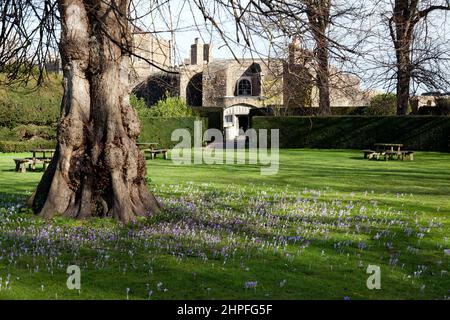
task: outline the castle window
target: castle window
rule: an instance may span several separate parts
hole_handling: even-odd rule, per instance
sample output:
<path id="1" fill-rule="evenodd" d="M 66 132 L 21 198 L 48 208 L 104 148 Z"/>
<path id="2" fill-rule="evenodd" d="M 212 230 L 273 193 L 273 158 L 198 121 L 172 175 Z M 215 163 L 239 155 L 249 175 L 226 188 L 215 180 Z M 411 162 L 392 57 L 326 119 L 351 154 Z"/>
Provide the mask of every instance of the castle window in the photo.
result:
<path id="1" fill-rule="evenodd" d="M 252 87 L 251 82 L 247 79 L 242 79 L 238 81 L 237 95 L 240 96 L 250 96 L 252 93 Z"/>
<path id="2" fill-rule="evenodd" d="M 225 122 L 228 123 L 233 123 L 233 115 L 226 115 L 225 118 Z"/>

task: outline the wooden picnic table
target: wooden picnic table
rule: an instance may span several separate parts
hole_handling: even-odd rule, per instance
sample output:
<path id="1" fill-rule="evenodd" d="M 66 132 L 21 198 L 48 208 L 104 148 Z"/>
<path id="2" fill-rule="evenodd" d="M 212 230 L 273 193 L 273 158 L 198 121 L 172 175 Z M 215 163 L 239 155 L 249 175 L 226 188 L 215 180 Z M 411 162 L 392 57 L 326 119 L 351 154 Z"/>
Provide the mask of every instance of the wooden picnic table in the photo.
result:
<path id="1" fill-rule="evenodd" d="M 55 149 L 48 149 L 40 148 L 36 148 L 31 150 L 34 159 L 37 158 L 36 155 L 37 153 L 41 153 L 43 154 L 42 158 L 51 158 L 53 155 L 55 151 Z M 46 157 L 46 153 L 50 153 L 50 157 Z"/>
<path id="2" fill-rule="evenodd" d="M 167 154 L 168 150 L 165 148 L 157 148 L 158 144 L 159 143 L 151 142 L 139 142 L 141 143 L 137 143 L 138 147 L 144 152 L 144 155 L 146 152 L 150 153 L 150 155 L 151 159 L 155 159 L 156 155 L 158 154 L 162 154 L 165 160 L 166 158 L 167 160 Z"/>
<path id="3" fill-rule="evenodd" d="M 394 159 L 394 156 L 397 156 L 397 160 L 398 159 L 404 160 L 407 156 L 411 161 L 415 158 L 413 157 L 414 151 L 402 150 L 403 144 L 397 143 L 374 143 L 375 150 L 363 150 L 364 158 L 375 159 L 379 159 L 382 155 L 386 161 L 389 159 Z"/>
<path id="4" fill-rule="evenodd" d="M 375 143 L 374 145 L 377 149 L 377 151 L 383 148 L 383 146 L 385 150 L 389 150 L 392 152 L 394 152 L 394 148 L 397 148 L 396 152 L 401 152 L 401 148 L 403 147 L 403 144 L 393 143 Z"/>
<path id="5" fill-rule="evenodd" d="M 154 147 L 155 145 L 155 147 L 159 144 L 155 142 L 140 142 L 135 144 L 137 145 L 137 146 L 142 149 L 146 149 L 150 148 L 150 149 Z"/>
<path id="6" fill-rule="evenodd" d="M 385 160 L 392 159 L 394 159 L 395 154 L 396 155 L 398 160 L 399 159 L 400 159 L 402 155 L 401 149 L 403 146 L 403 144 L 395 143 L 375 143 L 374 145 L 377 153 L 383 155 Z"/>
<path id="7" fill-rule="evenodd" d="M 16 165 L 15 171 L 25 173 L 27 165 L 31 170 L 35 171 L 36 167 L 36 164 L 43 164 L 43 169 L 46 170 L 47 166 L 51 161 L 51 159 L 56 149 L 50 149 L 37 148 L 30 150 L 32 157 L 22 158 L 17 158 L 13 159 Z M 42 152 L 42 157 L 36 156 L 36 155 Z M 47 157 L 48 153 L 51 155 Z"/>

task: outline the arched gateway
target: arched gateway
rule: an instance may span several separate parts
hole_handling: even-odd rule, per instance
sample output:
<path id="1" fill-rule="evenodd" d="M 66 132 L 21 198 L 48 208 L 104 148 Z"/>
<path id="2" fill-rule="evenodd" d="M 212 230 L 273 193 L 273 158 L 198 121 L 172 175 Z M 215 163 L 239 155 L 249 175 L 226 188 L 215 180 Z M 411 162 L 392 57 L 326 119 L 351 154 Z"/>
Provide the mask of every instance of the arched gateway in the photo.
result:
<path id="1" fill-rule="evenodd" d="M 223 116 L 223 127 L 225 134 L 226 140 L 233 140 L 239 136 L 239 129 L 245 131 L 249 128 L 250 120 L 250 110 L 255 107 L 243 105 L 236 105 L 231 107 L 224 109 Z"/>

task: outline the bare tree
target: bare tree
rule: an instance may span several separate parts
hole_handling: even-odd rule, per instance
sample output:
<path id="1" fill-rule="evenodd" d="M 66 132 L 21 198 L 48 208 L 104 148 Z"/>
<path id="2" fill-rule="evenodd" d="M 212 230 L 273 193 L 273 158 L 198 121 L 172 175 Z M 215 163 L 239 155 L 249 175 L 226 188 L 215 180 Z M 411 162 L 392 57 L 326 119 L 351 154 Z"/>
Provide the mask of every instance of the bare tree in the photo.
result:
<path id="1" fill-rule="evenodd" d="M 355 87 L 344 80 L 350 73 L 357 76 L 356 72 L 361 69 L 356 63 L 356 57 L 363 56 L 362 46 L 366 35 L 361 26 L 363 19 L 370 14 L 363 1 L 319 0 L 296 0 L 288 2 L 296 5 L 287 13 L 282 10 L 273 12 L 269 15 L 257 16 L 253 18 L 255 26 L 265 34 L 271 34 L 275 54 L 282 57 L 286 47 L 286 37 L 295 43 L 298 53 L 287 73 L 291 79 L 297 78 L 295 82 L 306 87 L 310 85 L 309 81 L 314 82 L 314 100 L 318 99 L 318 115 L 327 115 L 331 113 L 331 96 L 333 92 L 344 96 L 348 87 Z M 296 69 L 302 66 L 303 72 L 298 73 Z M 308 72 L 309 80 L 304 76 L 304 72 Z M 293 59 L 289 58 L 285 60 L 291 61 Z M 295 72 L 290 72 L 292 68 Z"/>
<path id="2" fill-rule="evenodd" d="M 390 35 L 394 45 L 396 58 L 397 115 L 403 115 L 407 114 L 410 96 L 411 80 L 414 76 L 426 84 L 432 84 L 432 79 L 440 75 L 427 72 L 426 65 L 430 60 L 435 63 L 439 63 L 441 54 L 431 42 L 427 47 L 422 47 L 426 43 L 427 34 L 423 34 L 420 38 L 419 31 L 427 31 L 426 27 L 418 29 L 421 23 L 427 24 L 427 19 L 433 12 L 450 10 L 450 0 L 439 1 L 422 0 L 395 0 L 393 3 L 392 13 L 389 19 L 389 25 Z M 414 47 L 415 42 L 419 47 Z M 417 54 L 414 58 L 415 52 Z"/>
<path id="3" fill-rule="evenodd" d="M 331 0 L 305 0 L 306 10 L 311 32 L 313 35 L 316 47 L 314 56 L 315 56 L 317 64 L 316 73 L 316 81 L 319 92 L 319 113 L 323 115 L 327 115 L 331 113 L 330 104 L 330 88 L 329 65 L 329 42 L 326 33 L 330 22 L 331 6 Z"/>

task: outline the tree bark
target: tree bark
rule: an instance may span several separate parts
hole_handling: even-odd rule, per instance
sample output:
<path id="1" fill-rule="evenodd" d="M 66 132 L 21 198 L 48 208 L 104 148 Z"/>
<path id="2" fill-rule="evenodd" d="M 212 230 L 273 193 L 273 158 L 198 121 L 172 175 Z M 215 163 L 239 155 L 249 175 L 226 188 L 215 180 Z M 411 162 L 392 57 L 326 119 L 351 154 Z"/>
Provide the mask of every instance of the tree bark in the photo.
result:
<path id="1" fill-rule="evenodd" d="M 397 77 L 397 93 L 396 91 L 397 99 L 397 115 L 407 115 L 409 107 L 411 74 L 410 69 L 409 55 L 408 57 L 398 58 Z"/>
<path id="2" fill-rule="evenodd" d="M 330 101 L 330 91 L 329 68 L 329 43 L 326 34 L 329 22 L 331 6 L 331 0 L 309 1 L 311 0 L 307 1 L 306 0 L 308 21 L 309 21 L 316 46 L 315 53 L 315 58 L 317 63 L 316 70 L 316 82 L 319 93 L 319 115 L 327 115 L 331 114 Z"/>
<path id="3" fill-rule="evenodd" d="M 330 97 L 329 69 L 328 60 L 328 50 L 326 42 L 326 39 L 320 39 L 316 54 L 318 62 L 317 75 L 317 83 L 319 91 L 319 115 L 327 115 L 331 114 Z"/>
<path id="4" fill-rule="evenodd" d="M 58 128 L 58 141 L 56 151 L 51 163 L 30 200 L 34 212 L 46 218 L 59 215 L 77 218 L 87 218 L 95 216 L 112 216 L 125 223 L 135 220 L 137 216 L 147 216 L 159 210 L 160 206 L 155 198 L 149 191 L 145 183 L 146 167 L 144 156 L 136 144 L 136 140 L 140 133 L 140 125 L 136 112 L 129 104 L 128 78 L 130 38 L 126 16 L 127 0 L 59 0 L 62 29 L 60 51 L 63 64 L 64 84 L 64 95 L 61 108 L 61 116 Z"/>
<path id="5" fill-rule="evenodd" d="M 413 0 L 410 4 L 408 1 L 400 0 L 396 0 L 394 6 L 392 22 L 396 25 L 391 27 L 391 36 L 394 42 L 396 52 L 397 66 L 397 115 L 406 115 L 408 111 L 410 94 L 410 87 L 412 67 L 411 64 L 411 45 L 413 36 L 413 32 L 415 24 L 414 18 L 417 10 L 418 0 Z"/>

